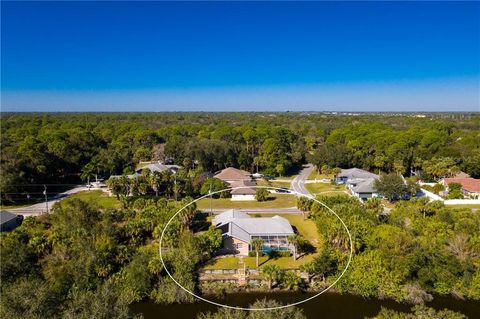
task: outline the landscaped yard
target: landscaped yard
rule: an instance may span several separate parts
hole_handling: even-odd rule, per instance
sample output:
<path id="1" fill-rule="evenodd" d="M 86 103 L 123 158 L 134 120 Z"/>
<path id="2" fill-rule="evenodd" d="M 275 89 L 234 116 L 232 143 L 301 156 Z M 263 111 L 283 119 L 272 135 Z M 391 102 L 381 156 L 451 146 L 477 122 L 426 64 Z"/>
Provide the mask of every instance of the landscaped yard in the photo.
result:
<path id="1" fill-rule="evenodd" d="M 323 195 L 329 196 L 329 194 L 333 195 L 337 195 L 346 190 L 345 185 L 339 185 L 328 183 L 305 183 L 305 186 L 308 191 L 313 194 L 317 194 L 321 193 Z"/>
<path id="2" fill-rule="evenodd" d="M 315 223 L 309 219 L 303 220 L 303 215 L 283 214 L 277 214 L 285 218 L 286 218 L 302 237 L 309 241 L 312 245 L 316 247 L 317 251 L 316 253 L 300 256 L 294 262 L 293 257 L 281 257 L 269 259 L 269 256 L 263 256 L 259 258 L 259 266 L 261 267 L 268 264 L 274 264 L 284 268 L 298 268 L 299 266 L 312 260 L 318 252 L 321 246 L 319 239 L 319 237 Z M 204 268 L 207 269 L 237 269 L 244 266 L 240 262 L 241 257 L 229 256 L 223 256 L 212 259 Z M 243 257 L 243 261 L 248 268 L 256 268 L 256 257 Z M 276 214 L 262 214 L 261 217 L 271 217 Z"/>
<path id="3" fill-rule="evenodd" d="M 88 191 L 84 191 L 74 194 L 68 198 L 78 198 L 90 203 L 94 203 L 100 207 L 105 209 L 110 208 L 120 208 L 120 202 L 114 196 L 110 197 L 104 192 L 101 190 L 92 190 Z"/>
<path id="4" fill-rule="evenodd" d="M 197 207 L 200 209 L 208 209 L 211 207 L 214 209 L 224 208 L 227 209 L 233 208 L 240 209 L 263 208 L 287 208 L 296 206 L 296 200 L 294 195 L 284 194 L 270 194 L 271 199 L 264 202 L 259 202 L 255 200 L 249 201 L 233 201 L 229 198 L 225 198 L 213 199 L 206 198 L 202 199 L 197 202 Z"/>

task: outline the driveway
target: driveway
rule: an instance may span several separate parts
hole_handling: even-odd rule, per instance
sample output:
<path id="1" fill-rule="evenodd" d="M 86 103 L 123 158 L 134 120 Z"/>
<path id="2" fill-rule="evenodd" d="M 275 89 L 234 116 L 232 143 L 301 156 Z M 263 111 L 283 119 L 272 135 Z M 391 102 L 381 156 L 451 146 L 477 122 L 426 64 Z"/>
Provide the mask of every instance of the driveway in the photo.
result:
<path id="1" fill-rule="evenodd" d="M 313 171 L 314 170 L 314 166 L 312 164 L 308 164 L 303 166 L 304 167 L 299 173 L 292 181 L 291 184 L 291 188 L 296 192 L 311 197 L 312 195 L 305 187 L 305 182 Z"/>
<path id="2" fill-rule="evenodd" d="M 46 204 L 47 203 L 43 202 L 39 203 L 29 206 L 16 208 L 8 209 L 3 210 L 19 215 L 23 215 L 24 217 L 31 216 L 37 216 L 46 212 Z M 51 197 L 48 201 L 48 207 L 49 211 L 55 203 L 72 195 L 79 192 L 88 190 L 88 188 L 84 186 L 80 186 L 74 188 L 67 191 Z M 48 192 L 47 195 L 48 197 Z"/>

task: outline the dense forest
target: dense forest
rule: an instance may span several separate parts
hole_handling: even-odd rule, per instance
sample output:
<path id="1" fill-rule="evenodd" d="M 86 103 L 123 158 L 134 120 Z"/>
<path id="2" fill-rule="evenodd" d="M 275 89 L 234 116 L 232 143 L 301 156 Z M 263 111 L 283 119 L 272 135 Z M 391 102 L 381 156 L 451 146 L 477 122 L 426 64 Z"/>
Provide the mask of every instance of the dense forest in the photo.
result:
<path id="1" fill-rule="evenodd" d="M 28 197 L 40 197 L 43 191 L 43 184 L 47 184 L 50 192 L 57 192 L 70 184 L 77 184 L 91 175 L 106 177 L 112 174 L 131 173 L 140 161 L 161 160 L 201 171 L 214 171 L 231 166 L 275 176 L 289 174 L 307 161 L 320 166 L 325 165 L 344 168 L 358 167 L 374 171 L 395 172 L 409 175 L 413 171 L 421 172 L 426 180 L 445 176 L 454 171 L 462 170 L 474 177 L 480 177 L 480 116 L 476 114 L 428 114 L 424 117 L 417 117 L 411 114 L 373 114 L 341 115 L 318 113 L 286 113 L 95 113 L 35 114 L 1 113 L 1 167 L 2 177 L 0 187 L 2 202 L 6 204 L 23 202 Z"/>
<path id="2" fill-rule="evenodd" d="M 55 205 L 52 214 L 26 219 L 24 223 L 12 232 L 1 235 L 0 259 L 1 291 L 0 316 L 7 318 L 128 318 L 132 316 L 128 305 L 147 299 L 162 304 L 194 302 L 194 298 L 182 290 L 170 279 L 162 265 L 158 252 L 159 238 L 166 223 L 175 212 L 189 201 L 187 197 L 179 201 L 162 197 L 146 199 L 140 197 L 128 199 L 122 209 L 106 209 L 78 199 L 67 199 Z M 354 251 L 352 262 L 344 277 L 335 286 L 336 291 L 375 298 L 387 298 L 414 304 L 428 302 L 437 295 L 452 295 L 458 298 L 480 300 L 480 213 L 465 209 L 450 209 L 437 202 L 430 203 L 422 199 L 399 202 L 388 216 L 378 215 L 378 206 L 373 203 L 362 205 L 351 197 L 340 196 L 318 198 L 340 213 L 352 235 Z M 166 265 L 177 281 L 190 290 L 202 293 L 196 274 L 198 269 L 221 244 L 221 234 L 207 223 L 201 214 L 196 214 L 195 206 L 189 206 L 166 230 L 162 249 Z M 344 269 L 349 253 L 349 243 L 347 234 L 338 220 L 320 205 L 311 204 L 309 218 L 316 222 L 323 244 L 321 253 L 302 267 L 314 280 L 310 288 L 322 290 L 334 281 Z M 301 312 L 290 309 L 285 314 L 277 313 L 278 318 L 302 318 Z M 217 314 L 206 314 L 200 318 L 222 318 L 223 310 Z M 387 318 L 389 313 L 385 310 L 380 318 Z M 239 319 L 248 314 L 237 313 Z M 424 318 L 448 318 L 432 316 Z"/>

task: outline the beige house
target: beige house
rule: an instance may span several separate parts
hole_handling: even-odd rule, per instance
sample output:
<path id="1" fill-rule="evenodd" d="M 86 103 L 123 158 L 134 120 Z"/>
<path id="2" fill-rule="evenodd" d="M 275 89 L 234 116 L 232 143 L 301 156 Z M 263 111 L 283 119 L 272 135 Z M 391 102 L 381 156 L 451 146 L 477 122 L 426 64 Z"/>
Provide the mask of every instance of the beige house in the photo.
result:
<path id="1" fill-rule="evenodd" d="M 229 184 L 230 188 L 236 188 L 231 191 L 231 200 L 236 201 L 255 200 L 256 189 L 251 186 L 255 186 L 255 182 L 253 181 L 249 172 L 231 167 L 229 167 L 217 173 L 214 177 L 219 179 Z"/>
<path id="2" fill-rule="evenodd" d="M 263 251 L 267 253 L 273 250 L 278 251 L 292 251 L 292 248 L 288 241 L 288 237 L 294 234 L 293 229 L 288 220 L 277 215 L 272 217 L 264 218 L 253 218 L 244 212 L 233 210 L 228 210 L 212 218 L 212 224 L 222 231 L 223 241 L 223 247 L 221 252 L 225 254 L 235 254 L 245 256 L 253 249 L 250 244 L 253 239 L 260 238 L 264 241 Z"/>

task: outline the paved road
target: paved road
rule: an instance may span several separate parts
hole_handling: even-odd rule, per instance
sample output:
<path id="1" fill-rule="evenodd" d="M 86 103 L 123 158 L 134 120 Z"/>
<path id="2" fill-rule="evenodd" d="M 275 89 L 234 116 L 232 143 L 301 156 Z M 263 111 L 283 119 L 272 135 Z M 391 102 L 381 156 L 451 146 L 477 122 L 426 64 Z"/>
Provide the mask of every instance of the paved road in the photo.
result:
<path id="1" fill-rule="evenodd" d="M 29 206 L 9 209 L 5 209 L 5 211 L 11 212 L 16 214 L 26 216 L 24 217 L 31 216 L 37 216 L 41 214 L 46 212 L 46 204 L 47 203 L 43 202 L 39 203 Z M 74 194 L 79 192 L 88 190 L 88 188 L 84 186 L 79 186 L 57 195 L 52 197 L 48 201 L 48 205 L 49 211 L 53 205 L 53 204 Z M 48 192 L 47 195 L 48 197 Z"/>
<path id="2" fill-rule="evenodd" d="M 292 181 L 291 184 L 291 188 L 296 192 L 304 195 L 311 196 L 313 195 L 305 188 L 305 182 L 314 169 L 314 166 L 311 164 L 307 164 Z"/>
<path id="3" fill-rule="evenodd" d="M 295 207 L 292 207 L 288 208 L 265 208 L 239 209 L 235 209 L 236 211 L 240 211 L 249 214 L 302 214 L 302 212 Z M 211 211 L 215 214 L 221 213 L 227 210 L 228 210 L 232 208 L 216 208 Z M 210 209 L 202 209 L 203 212 L 208 213 L 210 212 Z"/>

